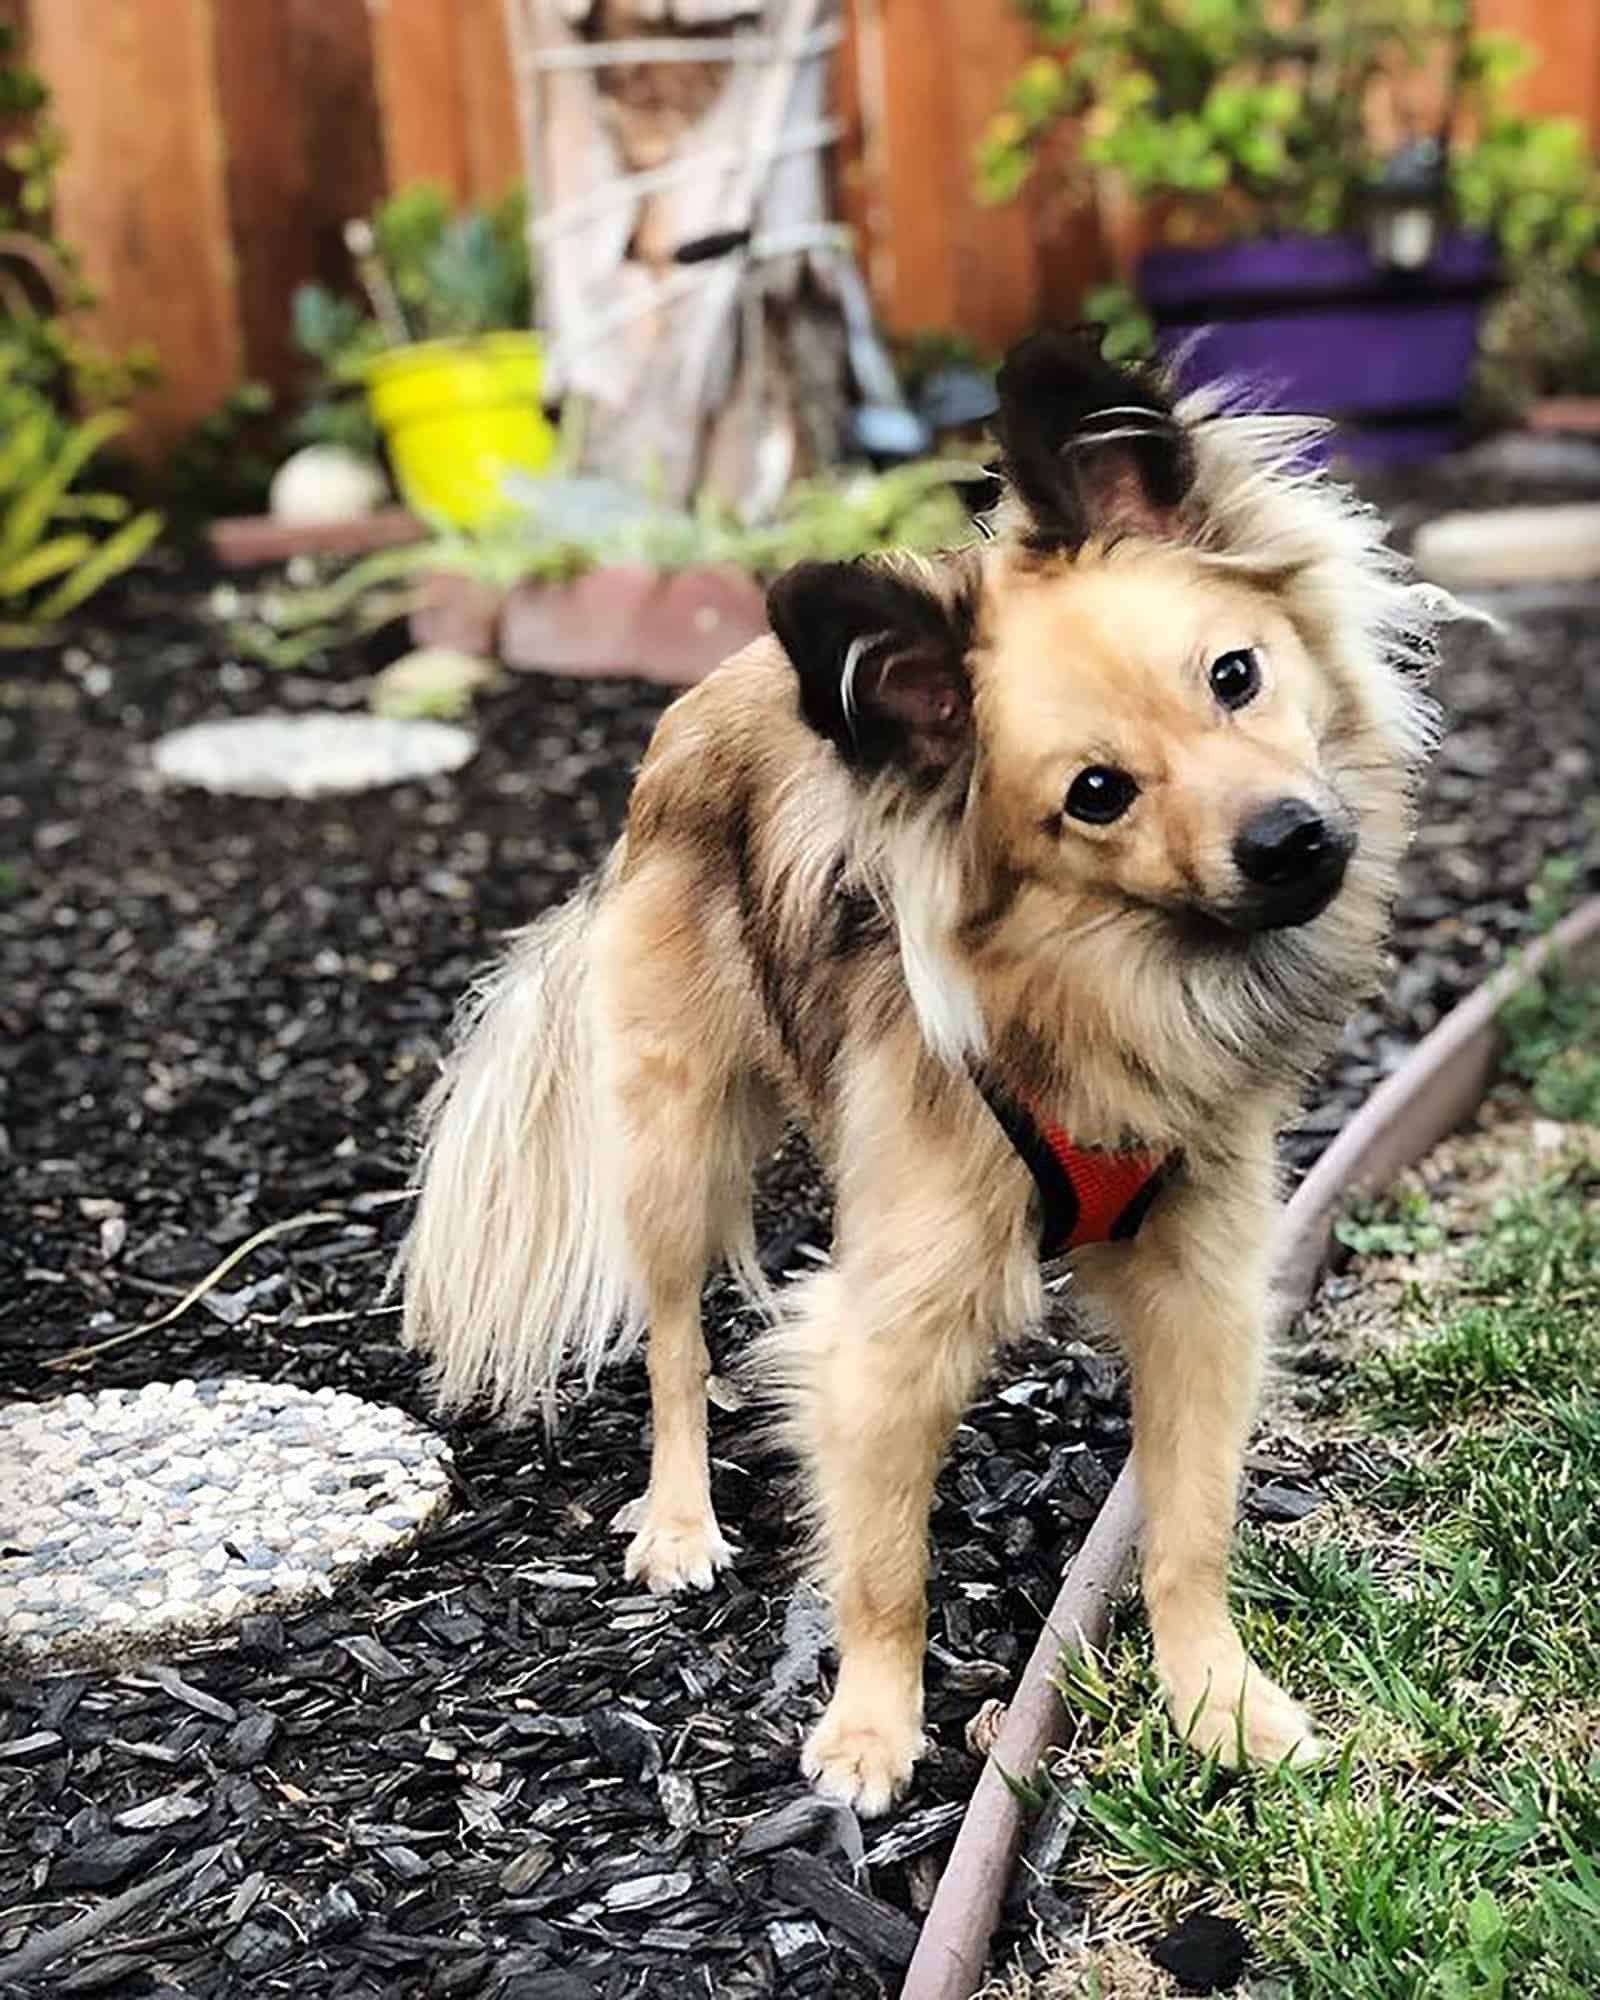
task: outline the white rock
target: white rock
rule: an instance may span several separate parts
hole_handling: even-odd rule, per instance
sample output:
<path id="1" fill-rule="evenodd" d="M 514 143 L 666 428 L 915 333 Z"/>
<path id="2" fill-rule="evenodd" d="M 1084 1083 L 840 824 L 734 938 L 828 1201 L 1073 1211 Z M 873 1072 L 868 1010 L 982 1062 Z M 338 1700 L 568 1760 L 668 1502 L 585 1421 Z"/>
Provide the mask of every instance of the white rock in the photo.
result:
<path id="1" fill-rule="evenodd" d="M 162 778 L 217 793 L 262 797 L 307 797 L 354 792 L 453 772 L 474 755 L 477 740 L 464 728 L 436 721 L 403 721 L 378 716 L 316 711 L 293 715 L 266 714 L 198 723 L 172 733 L 156 744 L 151 759 Z"/>
<path id="2" fill-rule="evenodd" d="M 1566 503 L 1547 506 L 1532 506 L 1448 513 L 1424 523 L 1417 531 L 1413 552 L 1418 569 L 1432 581 L 1454 589 L 1475 590 L 1515 584 L 1586 580 L 1600 576 L 1600 503 Z"/>
<path id="3" fill-rule="evenodd" d="M 449 721 L 468 715 L 474 695 L 494 681 L 496 668 L 490 660 L 452 648 L 436 646 L 417 649 L 394 661 L 373 678 L 368 704 L 376 715 L 406 719 L 431 718 Z"/>
<path id="4" fill-rule="evenodd" d="M 341 445 L 327 443 L 307 445 L 281 463 L 270 484 L 269 507 L 273 518 L 290 525 L 318 525 L 365 517 L 384 504 L 388 490 L 383 474 L 374 462 Z"/>

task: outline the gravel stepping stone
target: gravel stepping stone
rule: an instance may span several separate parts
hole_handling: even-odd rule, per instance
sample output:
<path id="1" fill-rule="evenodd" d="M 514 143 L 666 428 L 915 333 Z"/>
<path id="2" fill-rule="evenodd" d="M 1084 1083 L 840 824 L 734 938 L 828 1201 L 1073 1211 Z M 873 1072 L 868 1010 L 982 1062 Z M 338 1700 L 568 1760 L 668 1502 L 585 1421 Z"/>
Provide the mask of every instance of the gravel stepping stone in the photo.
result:
<path id="1" fill-rule="evenodd" d="M 169 782 L 197 787 L 211 792 L 256 797 L 309 797 L 362 791 L 457 771 L 474 756 L 477 741 L 471 731 L 441 721 L 326 712 L 267 714 L 194 723 L 159 740 L 152 753 L 155 770 Z"/>
<path id="2" fill-rule="evenodd" d="M 49 1665 L 158 1653 L 334 1593 L 341 1577 L 408 1546 L 448 1505 L 447 1445 L 404 1413 L 331 1388 L 312 1390 L 227 1377 L 205 1387 L 182 1380 L 0 1407 L 0 1489 L 9 1499 L 0 1536 L 0 1656 Z M 241 1723 L 238 1749 L 252 1753 L 255 1732 Z"/>

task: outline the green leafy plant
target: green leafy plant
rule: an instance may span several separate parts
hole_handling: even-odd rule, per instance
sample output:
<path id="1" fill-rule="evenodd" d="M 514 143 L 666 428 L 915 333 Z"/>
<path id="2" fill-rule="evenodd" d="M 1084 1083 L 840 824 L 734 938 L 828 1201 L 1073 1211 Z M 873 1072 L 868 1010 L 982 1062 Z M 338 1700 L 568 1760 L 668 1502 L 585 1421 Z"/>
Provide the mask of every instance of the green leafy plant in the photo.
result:
<path id="1" fill-rule="evenodd" d="M 71 249 L 57 238 L 51 226 L 51 193 L 64 146 L 44 83 L 25 61 L 20 36 L 12 25 L 0 22 L 0 117 L 7 129 L 0 194 L 0 647 L 30 643 L 143 553 L 162 527 L 159 515 L 136 512 L 120 493 L 87 487 L 86 475 L 125 426 L 120 404 L 155 371 L 147 354 L 109 358 L 79 336 L 76 316 L 92 299 Z"/>
<path id="2" fill-rule="evenodd" d="M 274 448 L 275 401 L 272 390 L 263 382 L 248 380 L 233 387 L 214 410 L 193 424 L 167 459 L 161 490 L 174 530 L 192 537 L 218 516 L 256 513 L 264 509 L 279 454 Z"/>
<path id="3" fill-rule="evenodd" d="M 1496 237 L 1508 283 L 1486 317 L 1478 399 L 1488 415 L 1503 415 L 1536 394 L 1600 390 L 1600 178 L 1588 134 L 1576 119 L 1533 119 L 1510 108 L 1507 88 L 1530 65 L 1530 51 L 1514 38 L 1474 30 L 1472 0 L 1303 0 L 1293 9 L 1247 0 L 1017 0 L 1044 45 L 1019 73 L 978 149 L 979 188 L 992 201 L 1008 200 L 1064 150 L 1069 181 L 1108 175 L 1140 203 L 1159 240 L 1200 243 L 1297 230 L 1319 235 L 1353 229 L 1386 157 L 1368 108 L 1381 95 L 1412 137 L 1442 135 L 1448 143 L 1448 195 L 1460 224 Z M 1144 330 L 1131 295 L 1119 286 L 1092 309 L 1129 353 Z"/>
<path id="4" fill-rule="evenodd" d="M 1009 200 L 1038 171 L 1053 133 L 1070 122 L 1078 135 L 1070 172 L 1108 171 L 1149 204 L 1168 236 L 1194 240 L 1295 230 L 1325 233 L 1350 226 L 1383 160 L 1366 112 L 1372 92 L 1382 88 L 1405 107 L 1430 69 L 1449 72 L 1439 123 L 1451 138 L 1451 192 L 1465 224 L 1495 230 L 1511 259 L 1579 264 L 1600 240 L 1600 179 L 1577 121 L 1528 119 L 1507 109 L 1506 87 L 1528 64 L 1528 52 L 1512 38 L 1474 32 L 1470 0 L 1404 0 L 1381 6 L 1342 0 L 1307 0 L 1291 11 L 1250 0 L 1018 0 L 1046 45 L 1022 70 L 979 148 L 979 185 L 991 200 Z"/>
<path id="5" fill-rule="evenodd" d="M 297 667 L 410 610 L 417 578 L 430 573 L 462 574 L 496 592 L 527 582 L 560 583 L 607 564 L 643 564 L 666 573 L 714 563 L 769 577 L 801 560 L 840 560 L 893 550 L 932 553 L 970 538 L 970 518 L 957 487 L 981 475 L 981 468 L 955 461 L 927 460 L 879 472 L 856 470 L 829 474 L 793 486 L 770 521 L 747 524 L 708 495 L 684 510 L 602 482 L 556 475 L 529 483 L 526 515 L 480 534 L 451 534 L 369 556 L 330 580 L 307 589 L 271 589 L 231 620 L 230 637 L 239 648 L 280 667 Z"/>
<path id="6" fill-rule="evenodd" d="M 1335 1240 L 1360 1256 L 1405 1256 L 1440 1247 L 1444 1239 L 1425 1191 L 1415 1187 L 1404 1187 L 1377 1203 L 1358 1202 L 1335 1224 Z"/>
<path id="7" fill-rule="evenodd" d="M 1121 363 L 1142 359 L 1152 351 L 1155 333 L 1154 324 L 1130 286 L 1117 282 L 1108 282 L 1089 291 L 1083 299 L 1083 317 L 1102 329 L 1102 350 L 1108 360 Z"/>
<path id="8" fill-rule="evenodd" d="M 370 454 L 378 442 L 362 393 L 366 369 L 378 354 L 409 341 L 464 337 L 530 326 L 533 312 L 533 280 L 527 244 L 525 199 L 519 190 L 490 206 L 458 209 L 446 189 L 425 182 L 398 192 L 350 233 L 357 267 L 383 309 L 315 284 L 298 287 L 290 304 L 295 343 L 314 369 L 314 386 L 294 429 L 299 442 L 334 442 Z"/>
<path id="9" fill-rule="evenodd" d="M 1506 1070 L 1528 1088 L 1536 1106 L 1549 1117 L 1600 1124 L 1600 987 L 1574 981 L 1557 965 L 1517 993 L 1502 1012 L 1501 1025 L 1507 1039 Z"/>
<path id="10" fill-rule="evenodd" d="M 1586 134 L 1574 119 L 1536 120 L 1502 110 L 1490 115 L 1476 143 L 1461 153 L 1455 170 L 1455 199 L 1464 223 L 1496 233 L 1510 281 L 1503 295 L 1490 306 L 1481 335 L 1477 391 L 1486 416 L 1505 417 L 1539 395 L 1600 393 L 1600 175 Z"/>
<path id="11" fill-rule="evenodd" d="M 6 133 L 0 162 L 0 322 L 4 323 L 11 373 L 39 390 L 63 411 L 89 412 L 119 406 L 157 376 L 155 357 L 146 346 L 112 357 L 82 335 L 78 316 L 94 301 L 72 249 L 56 235 L 51 222 L 54 183 L 66 143 L 51 114 L 49 88 L 27 61 L 21 36 L 15 25 L 0 20 L 0 125 Z"/>
<path id="12" fill-rule="evenodd" d="M 161 530 L 161 517 L 153 512 L 135 513 L 126 499 L 115 493 L 85 489 L 80 482 L 96 456 L 123 426 L 122 414 L 107 410 L 76 421 L 64 420 L 49 399 L 26 378 L 25 356 L 9 337 L 0 343 L 0 645 L 28 644 L 141 556 Z"/>

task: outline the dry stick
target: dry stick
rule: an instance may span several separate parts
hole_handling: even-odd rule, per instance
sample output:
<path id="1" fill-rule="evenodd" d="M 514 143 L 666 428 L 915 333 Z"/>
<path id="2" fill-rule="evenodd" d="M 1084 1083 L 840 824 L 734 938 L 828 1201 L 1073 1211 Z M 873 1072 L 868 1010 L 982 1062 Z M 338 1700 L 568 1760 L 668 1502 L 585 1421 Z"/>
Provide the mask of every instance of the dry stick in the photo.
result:
<path id="1" fill-rule="evenodd" d="M 639 320 L 674 308 L 699 294 L 719 268 L 715 264 L 693 265 L 662 278 L 648 297 L 622 298 L 618 303 L 594 315 L 584 326 L 586 339 L 604 338 Z M 810 248 L 842 251 L 845 226 L 819 222 L 803 224 L 750 239 L 744 254 L 748 266 Z M 548 354 L 551 367 L 558 371 L 569 365 L 577 342 L 557 339 L 551 343 Z"/>
<path id="2" fill-rule="evenodd" d="M 305 1316 L 292 1322 L 287 1330 L 293 1332 L 308 1328 L 368 1319 L 379 1316 L 396 1314 L 405 1310 L 402 1303 L 376 1305 L 370 1308 L 328 1312 Z"/>
<path id="3" fill-rule="evenodd" d="M 390 341 L 401 346 L 409 344 L 412 337 L 399 297 L 383 257 L 376 233 L 366 218 L 356 218 L 347 222 L 343 232 L 345 244 L 378 320 Z"/>
<path id="4" fill-rule="evenodd" d="M 789 52 L 785 38 L 733 36 L 718 38 L 684 38 L 660 37 L 576 42 L 529 51 L 518 56 L 516 67 L 523 74 L 562 69 L 599 69 L 667 63 L 767 63 Z M 831 23 L 809 30 L 794 52 L 803 58 L 823 53 L 842 40 L 843 30 L 839 23 Z"/>
<path id="5" fill-rule="evenodd" d="M 744 157 L 742 149 L 730 143 L 707 147 L 655 168 L 618 176 L 596 188 L 590 195 L 567 203 L 532 222 L 530 235 L 540 246 L 585 225 L 615 205 L 726 170 Z M 840 137 L 844 128 L 838 119 L 822 119 L 796 128 L 775 148 L 774 159 L 824 147 Z"/>
<path id="6" fill-rule="evenodd" d="M 44 1361 L 43 1367 L 58 1371 L 122 1346 L 172 1323 L 223 1279 L 252 1252 L 271 1240 L 313 1225 L 341 1222 L 347 1218 L 341 1213 L 309 1212 L 266 1226 L 229 1252 L 215 1267 L 193 1285 L 166 1313 L 98 1342 L 81 1346 Z"/>
<path id="7" fill-rule="evenodd" d="M 29 1978 L 83 1946 L 128 1914 L 199 1873 L 223 1852 L 225 1843 L 218 1843 L 194 1853 L 183 1862 L 132 1887 L 72 1919 L 42 1933 L 0 1961 L 0 1987 Z"/>
<path id="8" fill-rule="evenodd" d="M 758 82 L 750 121 L 751 143 L 747 164 L 727 210 L 726 227 L 753 227 L 784 132 L 798 72 L 808 57 L 807 44 L 819 31 L 816 20 L 824 0 L 788 0 L 778 12 L 775 52 L 764 76 Z M 731 258 L 714 266 L 690 327 L 686 330 L 678 374 L 678 394 L 687 424 L 697 429 L 704 419 L 707 387 L 717 346 L 746 276 L 746 259 Z"/>

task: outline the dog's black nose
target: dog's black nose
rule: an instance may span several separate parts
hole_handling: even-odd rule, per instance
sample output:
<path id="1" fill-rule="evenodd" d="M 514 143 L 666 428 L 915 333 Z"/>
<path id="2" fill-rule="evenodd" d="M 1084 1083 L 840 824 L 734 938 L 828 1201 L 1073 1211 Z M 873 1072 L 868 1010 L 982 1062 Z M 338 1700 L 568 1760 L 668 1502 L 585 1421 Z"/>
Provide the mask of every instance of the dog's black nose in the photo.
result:
<path id="1" fill-rule="evenodd" d="M 1251 890 L 1249 917 L 1253 925 L 1268 928 L 1305 923 L 1326 907 L 1340 886 L 1355 844 L 1349 834 L 1305 801 L 1285 796 L 1257 812 L 1236 833 L 1233 850 L 1236 866 Z"/>
<path id="2" fill-rule="evenodd" d="M 1245 880 L 1262 887 L 1277 888 L 1299 883 L 1324 869 L 1335 855 L 1342 858 L 1342 844 L 1321 814 L 1303 801 L 1284 797 L 1254 815 L 1239 831 L 1234 842 L 1234 859 Z"/>

